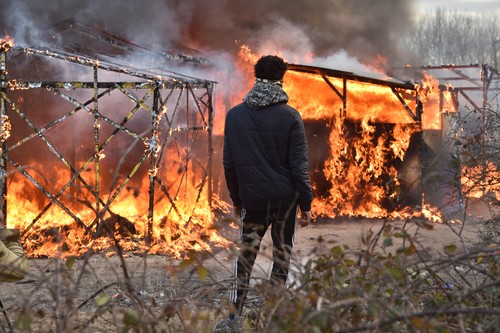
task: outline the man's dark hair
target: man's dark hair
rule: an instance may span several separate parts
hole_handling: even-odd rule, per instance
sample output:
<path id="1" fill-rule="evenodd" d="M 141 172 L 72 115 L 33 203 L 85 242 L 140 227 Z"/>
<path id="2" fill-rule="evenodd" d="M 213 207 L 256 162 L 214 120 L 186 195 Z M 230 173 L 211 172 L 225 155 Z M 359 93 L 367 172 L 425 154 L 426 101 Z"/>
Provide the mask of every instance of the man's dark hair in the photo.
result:
<path id="1" fill-rule="evenodd" d="M 256 63 L 254 67 L 254 73 L 256 78 L 271 80 L 275 81 L 278 80 L 282 80 L 284 75 L 287 70 L 287 65 L 282 58 L 272 55 L 268 55 L 266 56 L 262 56 Z"/>

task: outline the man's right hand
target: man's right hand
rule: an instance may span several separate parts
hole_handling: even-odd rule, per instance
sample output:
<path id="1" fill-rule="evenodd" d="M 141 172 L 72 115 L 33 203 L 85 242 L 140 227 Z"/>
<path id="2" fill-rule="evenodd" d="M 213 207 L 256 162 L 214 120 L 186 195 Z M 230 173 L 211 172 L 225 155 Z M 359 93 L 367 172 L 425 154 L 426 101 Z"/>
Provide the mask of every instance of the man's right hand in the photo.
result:
<path id="1" fill-rule="evenodd" d="M 235 206 L 234 209 L 234 214 L 239 220 L 241 217 L 242 207 L 241 205 L 239 206 Z"/>

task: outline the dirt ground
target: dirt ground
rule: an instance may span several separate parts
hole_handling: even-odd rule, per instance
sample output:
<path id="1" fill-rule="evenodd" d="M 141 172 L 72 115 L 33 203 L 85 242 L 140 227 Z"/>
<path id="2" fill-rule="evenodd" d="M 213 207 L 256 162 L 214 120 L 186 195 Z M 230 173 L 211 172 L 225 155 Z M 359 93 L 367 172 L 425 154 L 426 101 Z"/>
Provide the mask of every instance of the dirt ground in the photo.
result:
<path id="1" fill-rule="evenodd" d="M 72 263 L 65 263 L 52 259 L 31 259 L 30 273 L 28 277 L 17 283 L 3 283 L 0 289 L 0 297 L 11 321 L 17 319 L 23 306 L 28 306 L 35 318 L 35 325 L 58 312 L 65 313 L 65 308 L 84 312 L 79 317 L 84 328 L 80 331 L 96 332 L 109 330 L 102 327 L 114 327 L 112 323 L 95 322 L 94 326 L 86 326 L 83 319 L 92 315 L 99 306 L 98 295 L 107 295 L 106 301 L 127 305 L 133 303 L 125 291 L 127 284 L 141 297 L 148 297 L 157 307 L 175 299 L 182 299 L 182 291 L 192 295 L 193 286 L 197 286 L 197 293 L 201 294 L 199 281 L 201 277 L 209 281 L 210 290 L 207 302 L 216 308 L 222 306 L 232 274 L 234 248 L 229 249 L 214 249 L 213 253 L 206 255 L 200 263 L 204 270 L 194 269 L 195 265 L 186 265 L 177 260 L 158 255 L 143 256 L 129 253 L 124 254 L 123 258 L 117 255 L 109 257 L 104 254 L 95 254 L 88 258 L 81 258 Z M 377 233 L 384 223 L 379 220 L 357 219 L 329 220 L 323 219 L 297 230 L 291 270 L 296 273 L 311 256 L 311 252 L 319 243 L 320 238 L 327 244 L 347 245 L 352 249 L 362 247 L 362 238 L 370 232 Z M 474 246 L 479 242 L 481 228 L 485 221 L 491 218 L 491 211 L 487 204 L 481 202 L 470 207 L 464 224 L 448 224 L 432 223 L 432 230 L 421 228 L 415 223 L 399 221 L 389 222 L 395 228 L 405 229 L 431 257 L 443 252 L 443 246 L 453 243 L 459 246 Z M 266 278 L 271 269 L 271 242 L 268 233 L 262 244 L 254 270 L 253 278 Z M 227 238 L 237 241 L 238 236 L 237 227 L 226 225 L 222 230 Z"/>

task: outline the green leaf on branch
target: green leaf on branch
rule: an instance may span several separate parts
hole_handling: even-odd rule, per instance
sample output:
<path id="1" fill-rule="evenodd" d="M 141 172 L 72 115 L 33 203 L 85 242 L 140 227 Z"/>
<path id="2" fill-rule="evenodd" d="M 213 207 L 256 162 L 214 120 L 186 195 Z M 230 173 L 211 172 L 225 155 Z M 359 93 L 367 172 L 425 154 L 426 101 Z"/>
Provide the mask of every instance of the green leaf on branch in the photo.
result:
<path id="1" fill-rule="evenodd" d="M 68 257 L 66 261 L 66 266 L 68 270 L 72 270 L 73 267 L 76 260 L 76 257 L 72 256 L 70 257 Z"/>
<path id="2" fill-rule="evenodd" d="M 135 327 L 139 326 L 140 322 L 139 314 L 135 311 L 131 310 L 132 311 L 129 311 L 124 314 L 123 321 L 124 324 L 130 327 Z"/>
<path id="3" fill-rule="evenodd" d="M 447 255 L 451 256 L 452 255 L 456 252 L 457 248 L 457 245 L 455 244 L 449 244 L 445 246 L 444 247 L 444 251 L 445 251 Z"/>
<path id="4" fill-rule="evenodd" d="M 97 297 L 95 301 L 96 305 L 99 307 L 103 306 L 107 304 L 109 300 L 109 297 L 106 295 L 101 295 Z"/>
<path id="5" fill-rule="evenodd" d="M 333 247 L 331 251 L 332 251 L 333 254 L 338 255 L 342 254 L 342 248 L 339 246 L 337 245 Z"/>
<path id="6" fill-rule="evenodd" d="M 201 280 L 205 280 L 207 278 L 208 274 L 208 272 L 206 268 L 200 265 L 197 268 L 197 272 L 198 276 Z"/>
<path id="7" fill-rule="evenodd" d="M 387 269 L 389 273 L 393 278 L 397 280 L 401 280 L 403 278 L 403 274 L 399 269 L 392 267 L 387 267 Z"/>
<path id="8" fill-rule="evenodd" d="M 404 255 L 410 256 L 416 254 L 418 251 L 416 247 L 412 244 L 410 246 L 398 249 L 397 252 L 401 254 L 406 254 Z"/>
<path id="9" fill-rule="evenodd" d="M 383 243 L 383 247 L 389 247 L 393 245 L 392 237 L 388 237 L 384 239 Z"/>
<path id="10" fill-rule="evenodd" d="M 31 326 L 33 322 L 33 319 L 31 315 L 27 312 L 23 311 L 16 319 L 14 323 L 14 326 L 22 331 L 26 331 L 27 332 L 31 331 Z"/>

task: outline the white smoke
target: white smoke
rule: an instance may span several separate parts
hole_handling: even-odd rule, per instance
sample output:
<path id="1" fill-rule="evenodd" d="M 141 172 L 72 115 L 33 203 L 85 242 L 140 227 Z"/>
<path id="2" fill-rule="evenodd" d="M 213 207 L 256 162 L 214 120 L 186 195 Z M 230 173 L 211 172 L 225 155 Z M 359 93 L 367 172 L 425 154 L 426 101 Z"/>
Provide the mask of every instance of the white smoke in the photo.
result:
<path id="1" fill-rule="evenodd" d="M 375 68 L 369 65 L 361 63 L 358 59 L 351 57 L 345 50 L 341 50 L 327 57 L 320 57 L 314 58 L 312 62 L 307 65 L 326 68 L 333 68 L 337 70 L 345 71 L 354 73 L 358 75 L 363 75 L 373 77 L 382 78 L 386 76 L 381 73 Z"/>

